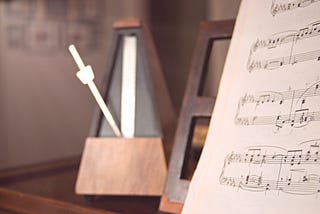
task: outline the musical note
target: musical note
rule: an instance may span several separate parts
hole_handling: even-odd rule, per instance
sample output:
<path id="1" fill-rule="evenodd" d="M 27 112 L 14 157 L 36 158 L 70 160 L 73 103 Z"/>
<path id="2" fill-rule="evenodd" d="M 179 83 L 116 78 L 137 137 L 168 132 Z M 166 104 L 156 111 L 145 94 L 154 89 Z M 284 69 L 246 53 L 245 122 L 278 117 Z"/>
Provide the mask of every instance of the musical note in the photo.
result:
<path id="1" fill-rule="evenodd" d="M 270 103 L 277 103 L 282 104 L 284 100 L 286 100 L 289 98 L 287 94 L 289 92 L 283 92 L 281 93 L 269 91 L 265 91 L 267 92 L 261 92 L 256 94 L 258 95 L 253 95 L 247 94 L 244 96 L 240 98 L 240 100 L 239 104 L 242 106 L 244 106 L 246 104 L 253 103 L 257 106 Z"/>
<path id="2" fill-rule="evenodd" d="M 309 103 L 314 102 L 320 102 L 320 97 L 319 82 L 316 82 L 306 88 L 278 92 L 272 91 L 257 92 L 255 95 L 250 94 L 246 94 L 239 99 L 239 103 L 234 122 L 236 125 L 243 126 L 266 125 L 274 125 L 274 133 L 278 133 L 285 125 L 294 128 L 303 128 L 311 122 L 320 121 L 320 108 L 310 109 Z M 269 110 L 273 108 L 273 111 Z"/>
<path id="3" fill-rule="evenodd" d="M 247 126 L 254 125 L 271 125 L 278 124 L 279 126 L 279 122 L 284 125 L 284 124 L 288 124 L 292 127 L 296 128 L 300 128 L 305 126 L 309 124 L 311 122 L 320 121 L 320 111 L 312 112 L 308 112 L 308 109 L 298 109 L 300 110 L 295 110 L 295 112 L 293 117 L 293 119 L 291 114 L 274 115 L 266 116 L 241 117 L 236 117 L 235 120 L 235 124 L 238 125 L 243 125 Z"/>
<path id="4" fill-rule="evenodd" d="M 229 177 L 221 176 L 219 181 L 221 185 L 225 185 L 239 188 L 243 190 L 256 192 L 279 191 L 289 194 L 303 195 L 307 195 L 318 194 L 320 191 L 320 175 L 308 175 L 303 177 L 299 179 L 293 180 L 287 177 L 283 178 L 283 177 L 279 180 L 273 180 L 263 179 L 263 177 L 256 175 L 249 175 L 245 177 L 247 178 L 241 177 Z"/>
<path id="5" fill-rule="evenodd" d="M 318 2 L 320 0 L 298 0 L 292 1 L 285 3 L 278 3 L 274 0 L 272 3 L 270 10 L 270 14 L 271 12 L 272 16 L 274 16 L 278 14 L 294 10 L 294 9 L 303 8 L 309 6 L 314 3 Z"/>
<path id="6" fill-rule="evenodd" d="M 290 194 L 307 195 L 318 194 L 320 191 L 320 170 L 319 166 L 320 162 L 319 155 L 319 139 L 307 141 L 299 144 L 301 148 L 288 150 L 280 147 L 270 146 L 256 146 L 248 149 L 244 152 L 238 153 L 232 152 L 225 157 L 224 165 L 219 180 L 220 184 L 223 185 L 235 187 L 247 191 L 259 192 L 278 191 Z M 278 172 L 276 173 L 268 173 L 270 170 Z"/>
<path id="7" fill-rule="evenodd" d="M 258 156 L 260 155 L 255 154 L 251 156 L 250 154 L 249 158 L 247 154 L 248 150 L 246 153 L 233 153 L 226 156 L 225 160 L 227 165 L 234 163 L 245 163 L 249 165 L 252 164 L 262 165 L 263 164 L 285 164 L 293 166 L 293 165 L 308 164 L 320 164 L 319 160 L 319 156 L 317 152 L 312 153 L 308 149 L 306 153 L 302 154 L 303 151 L 300 149 L 296 150 L 287 150 L 287 151 L 283 153 L 273 154 L 265 154 Z M 262 151 L 262 148 L 258 150 Z"/>
<path id="8" fill-rule="evenodd" d="M 284 32 L 276 33 L 269 38 L 260 40 L 261 39 L 257 39 L 257 41 L 252 44 L 251 51 L 253 52 L 257 51 L 257 50 L 265 48 L 270 49 L 276 48 L 280 46 L 289 43 L 291 43 L 296 40 L 295 39 L 296 35 L 297 37 L 298 31 L 286 31 Z"/>
<path id="9" fill-rule="evenodd" d="M 265 69 L 266 70 L 273 70 L 286 65 L 292 65 L 303 62 L 312 60 L 319 61 L 320 57 L 320 50 L 314 50 L 316 51 L 311 51 L 303 53 L 295 54 L 283 57 L 270 59 L 266 60 L 257 60 L 251 59 L 248 64 L 248 70 L 251 72 L 255 70 Z"/>
<path id="10" fill-rule="evenodd" d="M 320 49 L 306 50 L 301 51 L 297 46 L 303 46 L 304 42 L 306 42 L 311 39 L 320 35 L 320 21 L 316 21 L 305 26 L 297 30 L 290 30 L 273 34 L 273 35 L 268 38 L 264 39 L 258 39 L 252 44 L 249 55 L 247 64 L 247 68 L 249 72 L 260 70 L 272 70 L 289 65 L 295 65 L 299 63 L 310 61 L 320 61 Z M 276 53 L 278 48 L 282 48 L 281 55 L 277 54 L 271 54 L 274 52 Z M 288 54 L 283 54 L 285 52 Z"/>

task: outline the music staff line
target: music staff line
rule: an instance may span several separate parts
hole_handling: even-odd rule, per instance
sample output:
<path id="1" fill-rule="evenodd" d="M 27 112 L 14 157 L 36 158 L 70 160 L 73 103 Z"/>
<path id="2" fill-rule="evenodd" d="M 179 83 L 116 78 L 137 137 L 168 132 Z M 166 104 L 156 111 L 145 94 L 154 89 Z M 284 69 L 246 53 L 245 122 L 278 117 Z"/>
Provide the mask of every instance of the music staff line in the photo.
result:
<path id="1" fill-rule="evenodd" d="M 272 70 L 288 65 L 293 65 L 302 62 L 311 61 L 313 60 L 320 61 L 320 50 L 313 50 L 315 51 L 303 52 L 305 53 L 292 54 L 287 56 L 276 58 L 265 60 L 251 60 L 248 65 L 247 67 L 248 67 L 249 72 L 251 72 L 255 70 L 265 69 L 266 70 Z"/>
<path id="2" fill-rule="evenodd" d="M 234 123 L 241 126 L 262 125 L 274 125 L 274 132 L 278 132 L 285 125 L 289 125 L 294 128 L 300 128 L 305 126 L 314 121 L 320 121 L 320 111 L 309 109 L 313 106 L 308 106 L 308 102 L 312 102 L 311 98 L 314 99 L 319 99 L 320 95 L 320 82 L 318 81 L 303 89 L 289 90 L 280 92 L 274 91 L 266 91 L 258 92 L 254 95 L 247 94 L 239 98 L 238 107 L 235 116 Z M 264 110 L 262 107 L 267 104 L 270 104 L 264 107 L 267 111 L 271 107 L 274 114 L 269 112 L 265 115 L 261 114 Z M 278 105 L 280 109 L 274 109 L 273 105 Z M 261 112 L 256 114 L 256 111 Z M 281 111 L 281 106 L 283 106 Z"/>
<path id="3" fill-rule="evenodd" d="M 230 186 L 249 191 L 266 191 L 264 192 L 275 190 L 291 194 L 302 195 L 310 195 L 320 193 L 320 185 L 319 166 L 320 162 L 319 151 L 319 139 L 315 139 L 298 144 L 301 149 L 287 150 L 281 147 L 269 146 L 264 145 L 247 148 L 246 152 L 236 153 L 237 152 L 232 152 L 225 157 L 224 164 L 219 180 L 220 184 Z"/>
<path id="4" fill-rule="evenodd" d="M 295 47 L 299 41 L 300 41 L 320 35 L 320 21 L 317 21 L 306 26 L 296 31 L 295 30 L 282 32 L 274 34 L 270 38 L 266 39 L 258 40 L 252 45 L 248 59 L 247 66 L 248 71 L 251 72 L 257 70 L 271 70 L 279 68 L 283 66 L 290 65 L 294 65 L 303 62 L 314 60 L 320 61 L 320 49 L 307 51 L 304 52 L 294 53 Z M 286 44 L 291 44 L 287 47 L 288 49 L 288 55 L 274 58 L 270 59 L 263 59 L 255 58 L 255 52 L 256 52 L 265 48 L 269 51 L 276 48 Z"/>
<path id="5" fill-rule="evenodd" d="M 306 154 L 302 154 L 303 150 L 290 150 L 285 154 L 269 154 L 271 155 L 263 154 L 253 155 L 237 153 L 232 153 L 225 158 L 226 164 L 237 163 L 256 164 L 260 165 L 267 164 L 287 164 L 293 166 L 293 165 L 310 164 L 320 164 L 320 160 L 319 151 L 316 151 L 315 154 L 311 154 L 311 153 L 310 149 Z"/>
<path id="6" fill-rule="evenodd" d="M 300 110 L 295 110 L 293 114 L 282 114 L 266 116 L 262 116 L 240 117 L 236 117 L 235 120 L 235 124 L 238 125 L 243 125 L 247 126 L 252 125 L 274 125 L 278 128 L 283 128 L 281 127 L 285 124 L 290 124 L 292 127 L 299 128 L 303 127 L 309 124 L 309 122 L 316 121 L 320 121 L 320 111 L 310 112 L 309 113 L 309 109 L 298 109 Z"/>
<path id="7" fill-rule="evenodd" d="M 314 3 L 316 3 L 320 1 L 318 0 L 299 0 L 291 1 L 287 3 L 278 3 L 274 0 L 271 5 L 270 12 L 272 16 L 274 16 L 278 14 L 283 13 L 294 10 L 299 8 L 303 8 L 311 5 Z"/>
<path id="8" fill-rule="evenodd" d="M 281 191 L 285 193 L 293 194 L 298 195 L 309 195 L 316 194 L 320 193 L 320 176 L 311 174 L 313 175 L 307 175 L 303 176 L 300 180 L 294 181 L 289 178 L 284 178 L 282 177 L 278 180 L 269 180 L 265 179 L 261 176 L 255 175 L 249 175 L 241 177 L 232 177 L 220 176 L 220 184 L 239 188 L 244 190 L 251 191 L 265 192 L 270 191 Z"/>
<path id="9" fill-rule="evenodd" d="M 240 98 L 240 106 L 244 106 L 246 104 L 255 103 L 257 106 L 260 105 L 268 103 L 274 103 L 278 102 L 280 106 L 281 105 L 287 100 L 293 100 L 297 99 L 298 101 L 301 100 L 301 104 L 304 104 L 306 98 L 320 96 L 320 90 L 319 88 L 320 84 L 318 81 L 317 83 L 313 85 L 306 89 L 288 90 L 289 91 L 277 92 L 269 91 L 261 92 L 256 95 L 246 95 Z"/>
<path id="10" fill-rule="evenodd" d="M 298 30 L 291 30 L 278 33 L 271 35 L 269 38 L 260 40 L 261 39 L 256 39 L 258 40 L 252 44 L 251 48 L 251 52 L 254 52 L 258 50 L 263 48 L 272 49 L 280 47 L 283 45 L 290 43 L 294 43 L 320 35 L 320 21 L 316 21 Z"/>

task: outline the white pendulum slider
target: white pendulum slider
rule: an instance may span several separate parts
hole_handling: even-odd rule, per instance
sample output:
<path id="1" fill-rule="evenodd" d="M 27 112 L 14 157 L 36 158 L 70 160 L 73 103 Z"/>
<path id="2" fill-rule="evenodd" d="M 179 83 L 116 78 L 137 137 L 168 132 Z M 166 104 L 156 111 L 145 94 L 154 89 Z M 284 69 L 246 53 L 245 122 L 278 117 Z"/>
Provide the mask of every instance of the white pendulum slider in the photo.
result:
<path id="1" fill-rule="evenodd" d="M 137 57 L 137 40 L 136 36 L 124 36 L 123 41 L 123 49 L 122 72 L 122 76 L 121 99 L 121 130 L 124 137 L 129 138 L 133 138 L 135 134 L 135 121 L 136 99 L 136 67 L 137 61 L 136 63 Z"/>
<path id="2" fill-rule="evenodd" d="M 94 74 L 91 66 L 89 65 L 85 66 L 75 46 L 70 44 L 69 49 L 69 50 L 75 61 L 79 69 L 79 70 L 76 74 L 76 75 L 80 80 L 83 84 L 87 84 L 89 88 L 96 100 L 100 108 L 113 131 L 117 137 L 121 137 L 122 135 L 120 130 L 114 120 L 107 106 L 97 88 L 93 80 L 94 80 Z"/>

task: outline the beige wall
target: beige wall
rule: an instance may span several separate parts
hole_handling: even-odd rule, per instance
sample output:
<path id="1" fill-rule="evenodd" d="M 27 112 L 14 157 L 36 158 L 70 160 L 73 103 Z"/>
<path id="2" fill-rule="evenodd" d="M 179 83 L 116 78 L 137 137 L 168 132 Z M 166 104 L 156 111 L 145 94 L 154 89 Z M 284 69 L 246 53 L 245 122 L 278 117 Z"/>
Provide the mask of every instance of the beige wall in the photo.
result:
<path id="1" fill-rule="evenodd" d="M 206 10 L 207 18 L 210 20 L 214 20 L 231 19 L 235 18 L 237 14 L 241 0 L 222 0 L 224 1 L 218 0 L 206 0 L 206 5 L 207 3 Z"/>
<path id="2" fill-rule="evenodd" d="M 224 64 L 225 59 L 229 45 L 229 40 L 224 40 L 222 41 L 218 41 L 214 43 L 211 52 L 210 60 L 209 69 L 207 76 L 206 85 L 203 93 L 207 96 L 216 96 L 218 92 L 218 89 L 221 75 L 223 70 Z M 218 0 L 206 0 L 206 15 L 208 20 L 218 20 L 231 19 L 235 19 L 239 8 L 240 0 L 226 0 L 222 1 Z"/>
<path id="3" fill-rule="evenodd" d="M 6 27 L 12 22 L 16 22 L 15 18 L 7 17 L 4 5 L 5 1 L 0 1 L 0 96 L 1 100 L 0 109 L 0 169 L 36 163 L 80 154 L 91 123 L 91 118 L 95 104 L 89 90 L 76 79 L 75 74 L 77 69 L 66 47 L 46 53 L 38 53 L 33 51 L 9 48 L 6 39 Z M 206 19 L 222 19 L 235 17 L 238 6 L 240 0 L 203 0 L 199 1 L 191 0 L 161 0 L 157 1 L 137 0 L 116 1 L 112 0 L 102 0 L 104 4 L 104 11 L 100 21 L 98 47 L 89 51 L 84 48 L 78 48 L 85 62 L 91 64 L 95 71 L 97 84 L 100 87 L 110 43 L 112 31 L 112 24 L 116 19 L 126 16 L 135 16 L 148 23 L 153 33 L 165 76 L 177 111 L 179 110 L 186 84 L 199 21 Z M 208 94 L 217 89 L 217 81 L 219 77 L 209 74 Z M 220 59 L 216 59 L 220 64 L 221 69 L 224 56 L 218 51 Z M 32 0 L 40 4 L 46 0 Z M 68 0 L 68 2 L 76 3 L 81 0 Z"/>
<path id="4" fill-rule="evenodd" d="M 241 0 L 201 0 L 197 1 L 191 0 L 178 0 L 174 1 L 168 0 L 150 1 L 150 21 L 162 65 L 172 97 L 173 102 L 176 108 L 177 112 L 179 112 L 189 72 L 191 60 L 196 38 L 199 22 L 203 20 L 217 20 L 235 18 Z M 214 55 L 207 75 L 207 80 L 204 95 L 209 96 L 215 96 L 217 92 L 222 69 L 228 46 L 228 42 L 217 42 L 214 46 L 213 51 Z"/>
<path id="5" fill-rule="evenodd" d="M 179 111 L 183 96 L 189 71 L 192 54 L 195 42 L 196 35 L 198 28 L 199 22 L 205 18 L 205 1 L 201 0 L 197 1 L 193 0 L 160 0 L 158 1 L 150 1 L 150 17 L 151 27 L 155 40 L 156 45 L 164 73 L 172 96 L 172 100 L 177 112 Z"/>
<path id="6" fill-rule="evenodd" d="M 26 48 L 13 48 L 8 45 L 7 38 L 7 27 L 14 23 L 25 22 L 18 16 L 12 15 L 8 16 L 5 2 L 0 2 L 0 9 L 0 90 L 1 101 L 0 114 L 0 132 L 1 136 L 0 151 L 0 169 L 36 163 L 80 154 L 91 123 L 91 118 L 95 103 L 87 87 L 82 85 L 75 75 L 77 69 L 70 55 L 67 50 L 67 46 L 59 47 L 49 51 L 39 51 Z M 98 32 L 98 47 L 89 50 L 83 48 L 79 50 L 85 62 L 93 66 L 96 76 L 96 81 L 100 87 L 111 39 L 112 24 L 116 19 L 126 16 L 135 16 L 147 21 L 147 13 L 145 12 L 146 0 L 132 1 L 115 1 L 109 0 L 104 2 L 105 7 L 100 22 Z M 44 18 L 40 15 L 29 23 L 41 22 L 46 19 L 52 22 L 51 18 Z M 42 4 L 47 1 L 36 0 L 33 2 Z M 57 24 L 62 28 L 64 19 Z M 30 40 L 25 43 L 31 44 Z"/>

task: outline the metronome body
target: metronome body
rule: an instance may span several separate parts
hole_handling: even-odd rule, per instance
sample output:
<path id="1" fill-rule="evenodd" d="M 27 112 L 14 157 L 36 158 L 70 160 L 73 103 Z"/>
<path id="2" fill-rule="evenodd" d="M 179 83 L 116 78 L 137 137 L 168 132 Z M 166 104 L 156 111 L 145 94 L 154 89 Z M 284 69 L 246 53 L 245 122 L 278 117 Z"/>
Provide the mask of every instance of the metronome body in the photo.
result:
<path id="1" fill-rule="evenodd" d="M 114 26 L 115 30 L 111 56 L 108 60 L 107 75 L 102 89 L 104 98 L 111 113 L 124 136 L 116 137 L 111 127 L 98 108 L 95 114 L 90 135 L 86 141 L 76 184 L 76 193 L 87 195 L 162 195 L 167 172 L 163 140 L 172 138 L 175 125 L 175 116 L 153 44 L 147 29 L 137 19 L 127 19 L 116 22 Z"/>
<path id="2" fill-rule="evenodd" d="M 136 51 L 136 61 L 135 90 L 134 96 L 135 100 L 135 125 L 134 137 L 162 137 L 162 133 L 159 116 L 158 107 L 156 101 L 151 77 L 150 70 L 144 50 L 141 32 L 139 29 L 120 29 L 118 32 L 118 50 L 115 54 L 114 66 L 110 73 L 108 73 L 108 85 L 106 99 L 111 112 L 120 127 L 122 122 L 126 122 L 121 114 L 121 109 L 126 108 L 130 108 L 130 106 L 122 106 L 122 92 L 127 87 L 131 88 L 130 84 L 124 85 L 122 84 L 123 80 L 123 70 L 125 45 L 124 40 L 125 36 L 135 37 L 137 42 Z M 102 118 L 101 125 L 97 136 L 106 137 L 115 136 L 110 126 L 104 118 Z"/>

